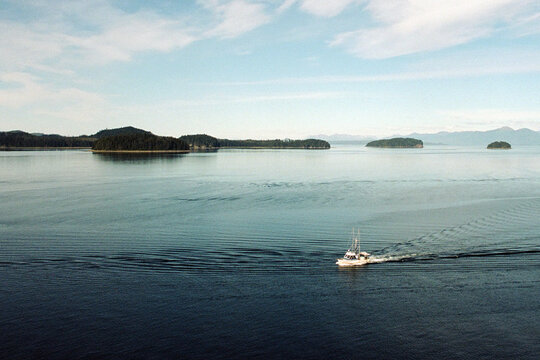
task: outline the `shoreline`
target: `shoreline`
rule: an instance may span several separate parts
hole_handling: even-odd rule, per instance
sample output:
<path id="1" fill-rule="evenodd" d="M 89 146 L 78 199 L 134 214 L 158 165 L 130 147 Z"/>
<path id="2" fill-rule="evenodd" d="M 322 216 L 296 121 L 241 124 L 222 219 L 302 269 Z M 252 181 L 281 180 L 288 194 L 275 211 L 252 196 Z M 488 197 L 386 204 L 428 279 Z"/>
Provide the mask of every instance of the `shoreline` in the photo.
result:
<path id="1" fill-rule="evenodd" d="M 406 149 L 419 149 L 423 148 L 423 145 L 417 146 L 419 145 L 413 146 L 370 146 L 366 145 L 366 147 L 377 148 L 389 148 Z"/>
<path id="2" fill-rule="evenodd" d="M 26 151 L 24 150 L 31 151 L 46 151 L 67 150 L 82 150 L 86 149 L 90 150 L 92 148 L 90 147 L 16 147 L 4 146 L 0 146 L 0 151 Z"/>
<path id="3" fill-rule="evenodd" d="M 300 150 L 327 150 L 331 148 L 317 147 L 312 147 L 308 148 L 302 147 L 231 147 L 223 146 L 225 147 L 214 148 L 217 149 L 255 149 L 253 150 L 262 149 L 270 149 L 277 150 L 282 149 L 289 150 L 287 149 Z"/>
<path id="4" fill-rule="evenodd" d="M 189 150 L 94 150 L 90 147 L 10 147 L 0 146 L 0 151 L 51 151 L 74 150 L 89 150 L 93 153 L 188 153 L 194 151 L 217 151 L 221 149 L 236 149 L 259 150 L 267 149 L 274 150 L 328 150 L 331 148 L 317 147 L 306 148 L 302 147 L 230 147 L 194 147 Z"/>

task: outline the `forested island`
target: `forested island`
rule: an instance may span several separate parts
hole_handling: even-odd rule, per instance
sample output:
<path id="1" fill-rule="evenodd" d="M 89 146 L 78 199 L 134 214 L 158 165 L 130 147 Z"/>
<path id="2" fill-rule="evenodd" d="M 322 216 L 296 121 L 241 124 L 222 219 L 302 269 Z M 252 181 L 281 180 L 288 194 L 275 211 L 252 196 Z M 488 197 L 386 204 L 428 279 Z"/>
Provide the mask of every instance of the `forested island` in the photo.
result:
<path id="1" fill-rule="evenodd" d="M 511 145 L 508 142 L 502 141 L 491 142 L 487 147 L 487 149 L 503 149 L 508 150 L 506 149 L 511 149 Z"/>
<path id="2" fill-rule="evenodd" d="M 123 135 L 146 134 L 152 134 L 151 132 L 141 129 L 136 128 L 131 126 L 126 126 L 128 127 L 124 127 L 112 129 L 106 129 L 98 131 L 96 134 L 89 136 L 96 139 L 100 139 L 106 137 L 119 135 Z"/>
<path id="3" fill-rule="evenodd" d="M 165 152 L 176 153 L 189 152 L 190 149 L 188 144 L 184 141 L 177 138 L 157 136 L 150 133 L 136 133 L 138 134 L 117 135 L 104 137 L 96 140 L 92 148 L 92 152 Z"/>
<path id="4" fill-rule="evenodd" d="M 199 134 L 195 135 L 186 135 L 179 137 L 188 143 L 192 149 L 205 149 L 228 148 L 261 148 L 284 149 L 330 149 L 330 144 L 326 141 L 317 139 L 291 140 L 288 139 L 284 140 L 279 139 L 271 140 L 254 140 L 250 139 L 246 140 L 238 140 L 220 139 L 204 134 Z"/>
<path id="5" fill-rule="evenodd" d="M 411 138 L 393 138 L 391 139 L 387 139 L 377 140 L 369 142 L 366 146 L 369 147 L 396 148 L 423 148 L 423 144 L 422 140 Z"/>
<path id="6" fill-rule="evenodd" d="M 42 134 L 32 134 L 21 131 L 0 132 L 0 150 L 22 150 L 33 149 L 38 150 L 82 148 L 92 148 L 94 152 L 116 151 L 132 152 L 136 151 L 185 152 L 191 149 L 198 150 L 228 148 L 244 148 L 293 149 L 330 149 L 330 144 L 323 140 L 316 139 L 296 140 L 282 139 L 268 140 L 239 140 L 219 139 L 206 134 L 184 135 L 179 138 L 158 136 L 144 130 L 129 126 L 120 128 L 102 130 L 92 135 L 83 135 L 75 137 L 68 137 L 55 134 L 50 135 Z"/>
<path id="7" fill-rule="evenodd" d="M 262 148 L 285 149 L 330 149 L 330 144 L 323 140 L 316 139 L 294 140 L 282 140 L 278 139 L 272 140 L 254 140 L 250 139 L 246 140 L 235 140 L 221 139 L 220 142 L 221 147 L 228 148 Z"/>

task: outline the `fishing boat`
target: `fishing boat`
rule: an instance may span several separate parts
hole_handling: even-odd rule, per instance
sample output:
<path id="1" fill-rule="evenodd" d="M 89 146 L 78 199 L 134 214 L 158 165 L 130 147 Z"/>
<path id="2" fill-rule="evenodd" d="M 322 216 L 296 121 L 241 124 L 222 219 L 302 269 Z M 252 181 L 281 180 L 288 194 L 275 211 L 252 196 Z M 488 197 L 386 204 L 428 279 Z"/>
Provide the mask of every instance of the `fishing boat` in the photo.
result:
<path id="1" fill-rule="evenodd" d="M 369 258 L 370 254 L 366 252 L 360 250 L 360 235 L 359 230 L 355 235 L 354 228 L 352 234 L 351 246 L 345 254 L 343 258 L 338 258 L 336 264 L 339 266 L 360 266 L 369 263 Z"/>

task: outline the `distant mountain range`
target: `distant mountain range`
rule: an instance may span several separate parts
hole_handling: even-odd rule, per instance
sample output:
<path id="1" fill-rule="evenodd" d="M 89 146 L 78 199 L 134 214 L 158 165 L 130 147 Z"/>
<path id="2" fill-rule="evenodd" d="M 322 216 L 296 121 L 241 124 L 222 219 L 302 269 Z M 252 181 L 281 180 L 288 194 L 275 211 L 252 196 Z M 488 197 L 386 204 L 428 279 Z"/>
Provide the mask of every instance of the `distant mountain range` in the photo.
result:
<path id="1" fill-rule="evenodd" d="M 373 136 L 352 135 L 346 134 L 333 134 L 331 135 L 319 134 L 317 135 L 311 135 L 307 138 L 312 138 L 325 140 L 331 142 L 348 142 L 346 141 L 355 142 L 368 142 L 377 138 Z"/>
<path id="2" fill-rule="evenodd" d="M 414 133 L 403 136 L 402 135 L 391 136 L 387 138 L 396 137 L 409 137 L 422 140 L 426 144 L 464 145 L 471 145 L 486 146 L 490 143 L 496 141 L 505 141 L 513 145 L 540 145 L 540 132 L 525 128 L 515 130 L 509 127 L 502 127 L 497 129 L 486 131 L 472 131 L 450 132 L 443 131 L 436 133 Z M 314 137 L 332 142 L 347 141 L 357 141 L 362 142 L 371 140 L 375 137 L 341 134 L 336 134 L 332 135 L 316 135 Z"/>
<path id="3" fill-rule="evenodd" d="M 525 128 L 515 130 L 509 127 L 502 127 L 497 129 L 486 131 L 473 131 L 451 132 L 440 132 L 432 134 L 411 133 L 408 137 L 418 138 L 429 144 L 468 145 L 482 145 L 486 146 L 490 143 L 496 141 L 506 141 L 513 145 L 540 145 L 540 132 Z"/>

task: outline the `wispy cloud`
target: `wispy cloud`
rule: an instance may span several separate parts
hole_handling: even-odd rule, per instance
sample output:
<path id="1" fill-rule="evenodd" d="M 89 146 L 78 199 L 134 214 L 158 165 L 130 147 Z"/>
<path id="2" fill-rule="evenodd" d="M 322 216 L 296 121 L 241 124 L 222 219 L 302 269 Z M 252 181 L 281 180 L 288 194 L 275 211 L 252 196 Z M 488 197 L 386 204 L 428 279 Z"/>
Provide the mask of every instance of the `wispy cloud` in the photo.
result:
<path id="1" fill-rule="evenodd" d="M 540 72 L 540 63 L 528 63 L 526 64 L 512 64 L 497 66 L 489 66 L 485 67 L 479 66 L 461 68 L 463 69 L 454 68 L 439 70 L 409 71 L 395 73 L 372 75 L 329 76 L 280 78 L 264 80 L 211 83 L 211 85 L 233 86 L 268 85 L 328 84 L 335 83 L 360 83 L 375 82 L 408 81 L 444 79 L 467 77 L 477 77 L 497 75 L 514 74 L 536 73 Z"/>
<path id="2" fill-rule="evenodd" d="M 86 59 L 91 59 L 95 62 L 124 61 L 130 60 L 135 53 L 149 51 L 169 52 L 174 49 L 182 48 L 197 40 L 197 36 L 192 34 L 188 27 L 179 21 L 163 18 L 152 13 L 141 13 L 121 15 L 114 23 L 109 25 L 97 34 L 85 37 L 71 37 L 68 44 L 78 49 Z"/>
<path id="3" fill-rule="evenodd" d="M 302 0 L 301 3 L 300 8 L 305 11 L 311 14 L 322 17 L 333 17 L 339 14 L 348 6 L 353 3 L 358 2 L 358 0 L 334 0 L 330 1 L 326 0 Z"/>
<path id="4" fill-rule="evenodd" d="M 155 51 L 165 52 L 184 47 L 198 39 L 192 29 L 181 21 L 157 15 L 156 13 L 145 11 L 130 13 L 123 12 L 106 4 L 100 3 L 103 9 L 92 16 L 105 13 L 107 21 L 87 15 L 80 15 L 73 12 L 80 9 L 76 7 L 63 7 L 44 10 L 39 21 L 26 23 L 0 20 L 0 30 L 3 35 L 0 39 L 0 46 L 3 54 L 0 60 L 0 67 L 9 70 L 22 70 L 26 68 L 57 72 L 67 66 L 75 66 L 108 63 L 112 61 L 129 61 L 136 52 Z M 84 31 L 73 29 L 72 18 L 85 22 L 78 27 L 92 29 Z M 51 14 L 51 10 L 57 10 L 59 14 Z M 94 9 L 85 9 L 90 12 Z"/>
<path id="5" fill-rule="evenodd" d="M 54 31 L 45 32 L 34 29 L 25 24 L 21 24 L 10 21 L 0 21 L 0 32 L 3 34 L 0 37 L 0 48 L 2 52 L 2 56 L 0 56 L 0 67 L 9 71 L 20 70 L 29 67 L 44 66 L 43 62 L 56 57 L 60 56 L 65 49 L 70 38 L 68 35 Z"/>
<path id="6" fill-rule="evenodd" d="M 281 13 L 287 10 L 297 2 L 297 0 L 284 0 L 282 4 L 278 7 L 276 11 L 279 13 Z"/>
<path id="7" fill-rule="evenodd" d="M 194 107 L 218 105 L 228 105 L 252 103 L 273 102 L 304 101 L 317 100 L 334 99 L 346 97 L 348 95 L 346 92 L 318 91 L 309 91 L 305 92 L 270 93 L 256 95 L 216 96 L 198 100 L 177 99 L 172 101 L 162 102 L 157 105 L 151 105 L 152 107 L 157 106 L 174 108 L 175 107 Z"/>
<path id="8" fill-rule="evenodd" d="M 370 0 L 365 9 L 379 25 L 372 27 L 367 27 L 337 35 L 330 45 L 344 47 L 350 52 L 359 57 L 373 59 L 387 58 L 420 52 L 436 50 L 462 44 L 490 35 L 500 27 L 504 27 L 530 15 L 531 9 L 535 7 L 534 1 L 524 0 L 520 1 L 512 0 L 466 0 L 444 1 L 416 0 Z"/>
<path id="9" fill-rule="evenodd" d="M 61 129 L 67 129 L 67 124 L 79 129 L 81 123 L 89 123 L 106 117 L 107 102 L 102 95 L 73 87 L 57 87 L 41 81 L 35 76 L 27 73 L 17 72 L 0 74 L 0 107 L 2 111 L 0 117 L 0 124 L 13 128 L 19 128 L 23 127 L 33 131 L 40 129 L 44 131 L 51 131 L 51 128 L 39 124 L 51 119 L 62 123 Z M 54 131 L 60 131 L 57 124 Z"/>
<path id="10" fill-rule="evenodd" d="M 301 93 L 272 94 L 255 96 L 239 97 L 231 98 L 229 101 L 232 103 L 247 103 L 262 102 L 281 101 L 279 102 L 288 101 L 315 100 L 333 99 L 342 97 L 346 95 L 345 93 L 341 92 L 305 92 Z"/>
<path id="11" fill-rule="evenodd" d="M 76 102 L 93 104 L 102 103 L 103 99 L 100 95 L 78 89 L 73 87 L 67 88 L 56 88 L 40 83 L 38 78 L 28 73 L 14 72 L 0 74 L 0 84 L 8 85 L 7 88 L 0 89 L 0 106 L 12 108 L 20 108 L 26 105 L 40 103 L 49 105 L 52 103 L 76 103 Z"/>
<path id="12" fill-rule="evenodd" d="M 279 13 L 284 11 L 288 9 L 296 3 L 298 3 L 301 10 L 315 16 L 324 17 L 332 17 L 336 16 L 342 12 L 345 8 L 351 4 L 363 2 L 360 0 L 292 0 L 286 0 L 278 7 L 277 12 Z"/>
<path id="13" fill-rule="evenodd" d="M 235 0 L 226 2 L 217 0 L 200 0 L 199 3 L 216 14 L 219 19 L 219 24 L 205 33 L 207 37 L 233 38 L 252 30 L 271 21 L 271 17 L 265 12 L 266 7 L 263 3 L 251 2 L 244 0 Z"/>
<path id="14" fill-rule="evenodd" d="M 231 38 L 239 36 L 271 21 L 271 16 L 266 13 L 266 4 L 262 2 L 251 2 L 247 0 L 222 1 L 218 0 L 202 0 L 198 3 L 212 15 L 214 21 L 204 21 L 205 16 L 186 14 L 165 14 L 145 9 L 129 12 L 114 6 L 109 1 L 91 1 L 46 3 L 41 1 L 28 2 L 24 5 L 38 14 L 35 21 L 22 20 L 18 22 L 0 19 L 0 48 L 2 52 L 0 59 L 0 68 L 9 71 L 19 71 L 31 68 L 38 70 L 56 72 L 65 72 L 66 67 L 79 67 L 83 65 L 99 65 L 117 61 L 125 62 L 131 60 L 136 54 L 149 51 L 166 53 L 183 48 L 196 41 L 211 38 Z"/>
<path id="15" fill-rule="evenodd" d="M 521 37 L 528 36 L 540 33 L 540 11 L 520 19 L 516 23 L 511 26 L 511 28 L 517 37 Z"/>

